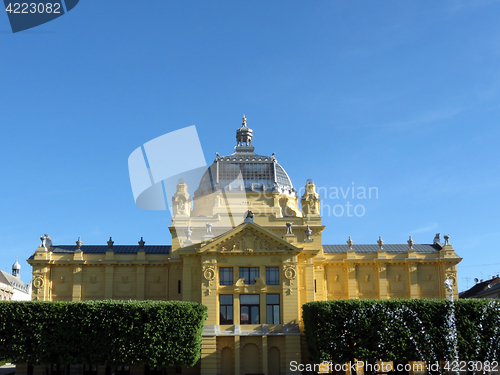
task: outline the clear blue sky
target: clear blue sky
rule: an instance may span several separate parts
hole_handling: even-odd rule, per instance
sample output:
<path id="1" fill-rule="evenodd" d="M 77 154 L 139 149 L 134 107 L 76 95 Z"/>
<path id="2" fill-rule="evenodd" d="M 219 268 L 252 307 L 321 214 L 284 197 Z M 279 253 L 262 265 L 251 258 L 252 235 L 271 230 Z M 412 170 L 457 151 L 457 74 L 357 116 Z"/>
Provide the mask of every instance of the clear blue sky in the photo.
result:
<path id="1" fill-rule="evenodd" d="M 165 133 L 194 124 L 197 128 L 207 162 L 212 162 L 216 151 L 223 155 L 233 153 L 236 129 L 245 113 L 253 133 L 257 153 L 276 156 L 298 189 L 310 178 L 323 188 L 378 187 L 378 199 L 334 199 L 322 196 L 325 205 L 363 204 L 367 212 L 361 217 L 325 215 L 324 244 L 344 244 L 350 234 L 355 243 L 375 243 L 380 234 L 386 243 L 405 243 L 411 234 L 416 243 L 431 243 L 436 232 L 451 235 L 450 242 L 464 260 L 459 267 L 459 290 L 472 286 L 474 277 L 485 278 L 500 272 L 498 250 L 500 203 L 499 147 L 500 91 L 500 1 L 461 1 L 243 1 L 85 0 L 68 14 L 42 26 L 12 35 L 6 14 L 0 15 L 0 120 L 1 126 L 0 267 L 8 272 L 18 255 L 24 281 L 30 280 L 30 266 L 24 261 L 35 251 L 41 234 L 49 233 L 56 244 L 73 244 L 80 235 L 85 244 L 105 244 L 111 235 L 117 244 L 135 244 L 142 235 L 148 244 L 170 244 L 168 212 L 143 211 L 135 206 L 129 182 L 127 158 L 136 147 Z"/>

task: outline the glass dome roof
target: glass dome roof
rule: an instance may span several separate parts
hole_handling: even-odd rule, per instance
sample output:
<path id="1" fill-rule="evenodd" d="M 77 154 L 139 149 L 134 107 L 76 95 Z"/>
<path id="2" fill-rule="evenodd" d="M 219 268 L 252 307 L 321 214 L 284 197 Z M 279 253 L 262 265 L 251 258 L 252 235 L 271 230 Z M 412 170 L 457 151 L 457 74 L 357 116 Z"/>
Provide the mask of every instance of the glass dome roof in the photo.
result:
<path id="1" fill-rule="evenodd" d="M 264 156 L 253 153 L 254 148 L 251 144 L 252 132 L 246 125 L 246 119 L 244 116 L 242 127 L 238 129 L 236 137 L 238 142 L 234 154 L 226 156 L 219 156 L 217 153 L 217 157 L 204 174 L 196 191 L 193 197 L 198 197 L 212 193 L 221 189 L 227 193 L 233 191 L 239 192 L 244 191 L 248 192 L 269 191 L 277 192 L 289 195 L 296 196 L 296 192 L 288 175 L 281 165 L 277 162 L 274 156 Z M 244 138 L 250 133 L 250 139 Z"/>

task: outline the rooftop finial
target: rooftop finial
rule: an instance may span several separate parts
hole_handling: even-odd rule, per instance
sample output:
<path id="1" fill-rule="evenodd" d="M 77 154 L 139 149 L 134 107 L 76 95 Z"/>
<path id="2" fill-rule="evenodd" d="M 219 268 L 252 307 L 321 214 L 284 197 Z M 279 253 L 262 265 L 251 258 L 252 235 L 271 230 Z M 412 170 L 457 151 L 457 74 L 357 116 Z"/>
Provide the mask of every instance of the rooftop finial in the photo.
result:
<path id="1" fill-rule="evenodd" d="M 235 151 L 238 152 L 253 152 L 254 149 L 252 145 L 253 132 L 252 129 L 248 128 L 246 124 L 247 119 L 244 114 L 242 121 L 243 120 L 242 126 L 237 130 L 236 135 L 237 145 Z"/>

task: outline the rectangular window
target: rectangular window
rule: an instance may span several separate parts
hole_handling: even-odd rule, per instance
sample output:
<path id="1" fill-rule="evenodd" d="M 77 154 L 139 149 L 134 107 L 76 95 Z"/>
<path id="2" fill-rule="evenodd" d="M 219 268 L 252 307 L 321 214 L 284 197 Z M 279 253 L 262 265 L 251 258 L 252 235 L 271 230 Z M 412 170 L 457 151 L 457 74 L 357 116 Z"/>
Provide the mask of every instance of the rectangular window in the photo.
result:
<path id="1" fill-rule="evenodd" d="M 266 267 L 266 284 L 269 285 L 279 285 L 279 267 Z"/>
<path id="2" fill-rule="evenodd" d="M 233 324 L 233 295 L 221 295 L 219 296 L 220 300 L 220 325 L 226 325 Z"/>
<path id="3" fill-rule="evenodd" d="M 219 269 L 219 275 L 220 285 L 233 285 L 233 268 L 231 267 L 222 267 L 220 268 Z"/>
<path id="4" fill-rule="evenodd" d="M 259 267 L 240 267 L 239 270 L 239 279 L 244 278 L 244 283 L 247 284 L 255 284 L 255 278 L 260 276 L 259 275 Z"/>
<path id="5" fill-rule="evenodd" d="M 260 324 L 260 295 L 240 295 L 240 324 Z"/>
<path id="6" fill-rule="evenodd" d="M 280 295 L 278 294 L 267 294 L 266 296 L 267 314 L 267 324 L 280 324 Z"/>

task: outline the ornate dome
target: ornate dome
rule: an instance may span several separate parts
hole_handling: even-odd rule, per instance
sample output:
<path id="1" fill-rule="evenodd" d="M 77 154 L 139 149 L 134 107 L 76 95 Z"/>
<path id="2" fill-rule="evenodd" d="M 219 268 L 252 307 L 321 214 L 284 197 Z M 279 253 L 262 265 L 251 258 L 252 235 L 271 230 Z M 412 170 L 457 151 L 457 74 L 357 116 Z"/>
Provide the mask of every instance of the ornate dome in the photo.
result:
<path id="1" fill-rule="evenodd" d="M 227 192 L 239 192 L 244 191 L 248 192 L 271 191 L 289 195 L 296 197 L 296 192 L 288 175 L 284 169 L 277 161 L 273 154 L 272 156 L 266 156 L 255 154 L 252 144 L 252 130 L 246 126 L 246 119 L 244 116 L 242 127 L 238 129 L 236 134 L 237 142 L 234 155 L 220 156 L 218 153 L 216 158 L 204 174 L 194 195 L 195 198 L 212 193 L 219 190 Z"/>
<path id="2" fill-rule="evenodd" d="M 13 270 L 20 270 L 21 268 L 21 267 L 16 257 L 16 262 L 13 264 L 12 269 Z"/>

